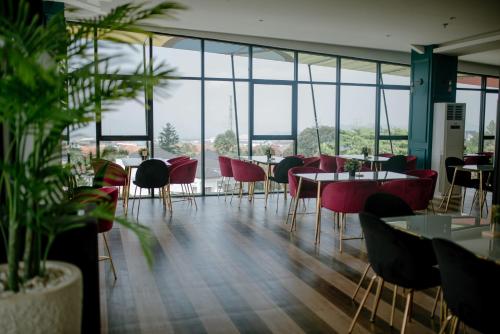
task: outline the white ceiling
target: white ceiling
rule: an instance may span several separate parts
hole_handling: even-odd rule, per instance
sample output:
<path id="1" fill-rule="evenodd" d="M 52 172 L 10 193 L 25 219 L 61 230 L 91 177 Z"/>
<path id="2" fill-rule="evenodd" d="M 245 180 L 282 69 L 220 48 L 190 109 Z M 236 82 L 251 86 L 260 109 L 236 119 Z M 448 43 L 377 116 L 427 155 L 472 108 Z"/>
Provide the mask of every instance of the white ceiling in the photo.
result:
<path id="1" fill-rule="evenodd" d="M 291 40 L 409 52 L 412 44 L 420 45 L 441 44 L 464 39 L 473 36 L 486 34 L 500 30 L 500 0 L 330 0 L 179 0 L 190 9 L 177 13 L 177 20 L 155 20 L 154 25 L 164 27 L 275 38 Z M 91 13 L 102 13 L 119 4 L 127 2 L 122 0 L 61 0 L 84 9 L 80 15 Z M 496 45 L 479 53 L 463 55 L 458 59 L 487 64 L 500 66 L 500 48 Z M 149 5 L 160 1 L 148 1 Z"/>

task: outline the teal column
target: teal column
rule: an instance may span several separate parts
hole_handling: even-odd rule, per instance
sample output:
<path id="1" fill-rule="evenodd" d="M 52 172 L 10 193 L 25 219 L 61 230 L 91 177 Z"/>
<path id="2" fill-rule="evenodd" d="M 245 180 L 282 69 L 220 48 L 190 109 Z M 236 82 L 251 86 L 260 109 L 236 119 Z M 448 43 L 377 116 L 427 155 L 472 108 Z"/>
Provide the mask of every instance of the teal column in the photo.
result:
<path id="1" fill-rule="evenodd" d="M 411 83 L 409 133 L 409 154 L 417 156 L 417 168 L 430 168 L 432 152 L 432 141 L 433 109 L 434 103 L 441 102 L 455 102 L 456 96 L 457 57 L 438 54 L 433 54 L 434 46 L 426 46 L 423 55 L 412 50 L 411 57 Z"/>

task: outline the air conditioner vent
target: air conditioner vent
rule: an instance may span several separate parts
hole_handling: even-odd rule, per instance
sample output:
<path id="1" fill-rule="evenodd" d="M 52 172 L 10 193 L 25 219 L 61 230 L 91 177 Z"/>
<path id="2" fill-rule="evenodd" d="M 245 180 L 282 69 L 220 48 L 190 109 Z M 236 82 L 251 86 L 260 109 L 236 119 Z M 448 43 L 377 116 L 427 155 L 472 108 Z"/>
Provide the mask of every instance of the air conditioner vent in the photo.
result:
<path id="1" fill-rule="evenodd" d="M 454 120 L 460 121 L 463 120 L 464 116 L 464 105 L 462 104 L 457 104 L 459 105 L 455 105 L 455 116 Z"/>
<path id="2" fill-rule="evenodd" d="M 448 104 L 447 107 L 446 111 L 447 115 L 447 120 L 462 121 L 464 117 L 464 105 L 462 104 Z"/>
<path id="3" fill-rule="evenodd" d="M 448 120 L 454 120 L 454 106 L 449 104 L 446 107 L 447 119 Z"/>

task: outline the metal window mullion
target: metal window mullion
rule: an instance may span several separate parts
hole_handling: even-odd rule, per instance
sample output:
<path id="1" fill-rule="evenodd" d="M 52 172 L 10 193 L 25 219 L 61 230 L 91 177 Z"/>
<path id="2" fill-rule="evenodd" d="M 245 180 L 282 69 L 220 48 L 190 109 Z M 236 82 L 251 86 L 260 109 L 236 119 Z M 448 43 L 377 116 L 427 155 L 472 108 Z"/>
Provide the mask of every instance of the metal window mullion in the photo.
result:
<path id="1" fill-rule="evenodd" d="M 298 144 L 297 135 L 298 137 L 298 83 L 297 85 L 298 77 L 298 53 L 296 50 L 294 53 L 294 78 L 292 88 L 292 126 L 293 146 L 293 151 L 295 155 L 297 154 Z"/>
<path id="2" fill-rule="evenodd" d="M 252 141 L 253 131 L 253 127 L 254 101 L 254 97 L 253 66 L 253 46 L 249 46 L 249 83 L 248 87 L 249 91 L 248 108 L 248 144 L 247 142 L 248 148 L 248 157 L 251 157 L 253 154 L 252 144 L 253 140 Z"/>
<path id="3" fill-rule="evenodd" d="M 341 79 L 341 57 L 337 56 L 337 62 L 336 81 L 337 83 L 336 87 L 335 111 L 335 154 L 338 155 L 340 154 L 340 119 L 341 87 L 340 83 Z"/>
<path id="4" fill-rule="evenodd" d="M 205 196 L 205 179 L 206 175 L 205 170 L 205 137 L 205 63 L 204 56 L 205 46 L 205 42 L 202 38 L 201 43 L 201 54 L 200 52 L 201 58 L 201 111 L 200 109 L 201 115 L 201 183 L 202 187 L 201 192 L 201 196 Z"/>
<path id="5" fill-rule="evenodd" d="M 484 148 L 484 142 L 485 120 L 485 111 L 486 93 L 484 87 L 485 89 L 486 83 L 486 77 L 482 76 L 481 79 L 481 88 L 482 88 L 480 96 L 480 110 L 479 131 L 478 152 L 483 152 Z"/>
<path id="6" fill-rule="evenodd" d="M 379 146 L 380 126 L 380 105 L 381 101 L 380 97 L 381 91 L 380 81 L 381 73 L 381 67 L 379 62 L 377 62 L 376 65 L 376 80 L 377 84 L 376 89 L 375 112 L 375 143 L 374 150 L 375 154 L 379 154 Z"/>
<path id="7" fill-rule="evenodd" d="M 102 126 L 101 99 L 97 96 L 100 96 L 100 83 L 101 79 L 99 74 L 98 57 L 98 46 L 97 33 L 97 29 L 98 28 L 94 27 L 94 38 L 93 42 L 94 48 L 94 77 L 95 75 L 94 82 L 94 93 L 96 97 L 95 103 L 96 135 L 96 158 L 100 157 L 100 139 L 102 132 Z"/>

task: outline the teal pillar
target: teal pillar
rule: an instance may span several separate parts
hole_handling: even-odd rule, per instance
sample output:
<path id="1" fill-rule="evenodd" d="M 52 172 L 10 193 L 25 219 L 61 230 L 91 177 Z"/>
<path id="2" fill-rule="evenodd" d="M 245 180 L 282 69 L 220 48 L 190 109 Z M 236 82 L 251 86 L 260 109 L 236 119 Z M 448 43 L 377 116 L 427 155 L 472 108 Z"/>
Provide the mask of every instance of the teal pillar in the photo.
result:
<path id="1" fill-rule="evenodd" d="M 430 168 L 431 163 L 432 149 L 433 109 L 434 103 L 441 102 L 455 102 L 456 96 L 457 57 L 438 54 L 433 53 L 434 46 L 426 46 L 423 55 L 412 50 L 411 57 L 411 86 L 409 132 L 409 154 L 417 156 L 417 168 Z"/>

